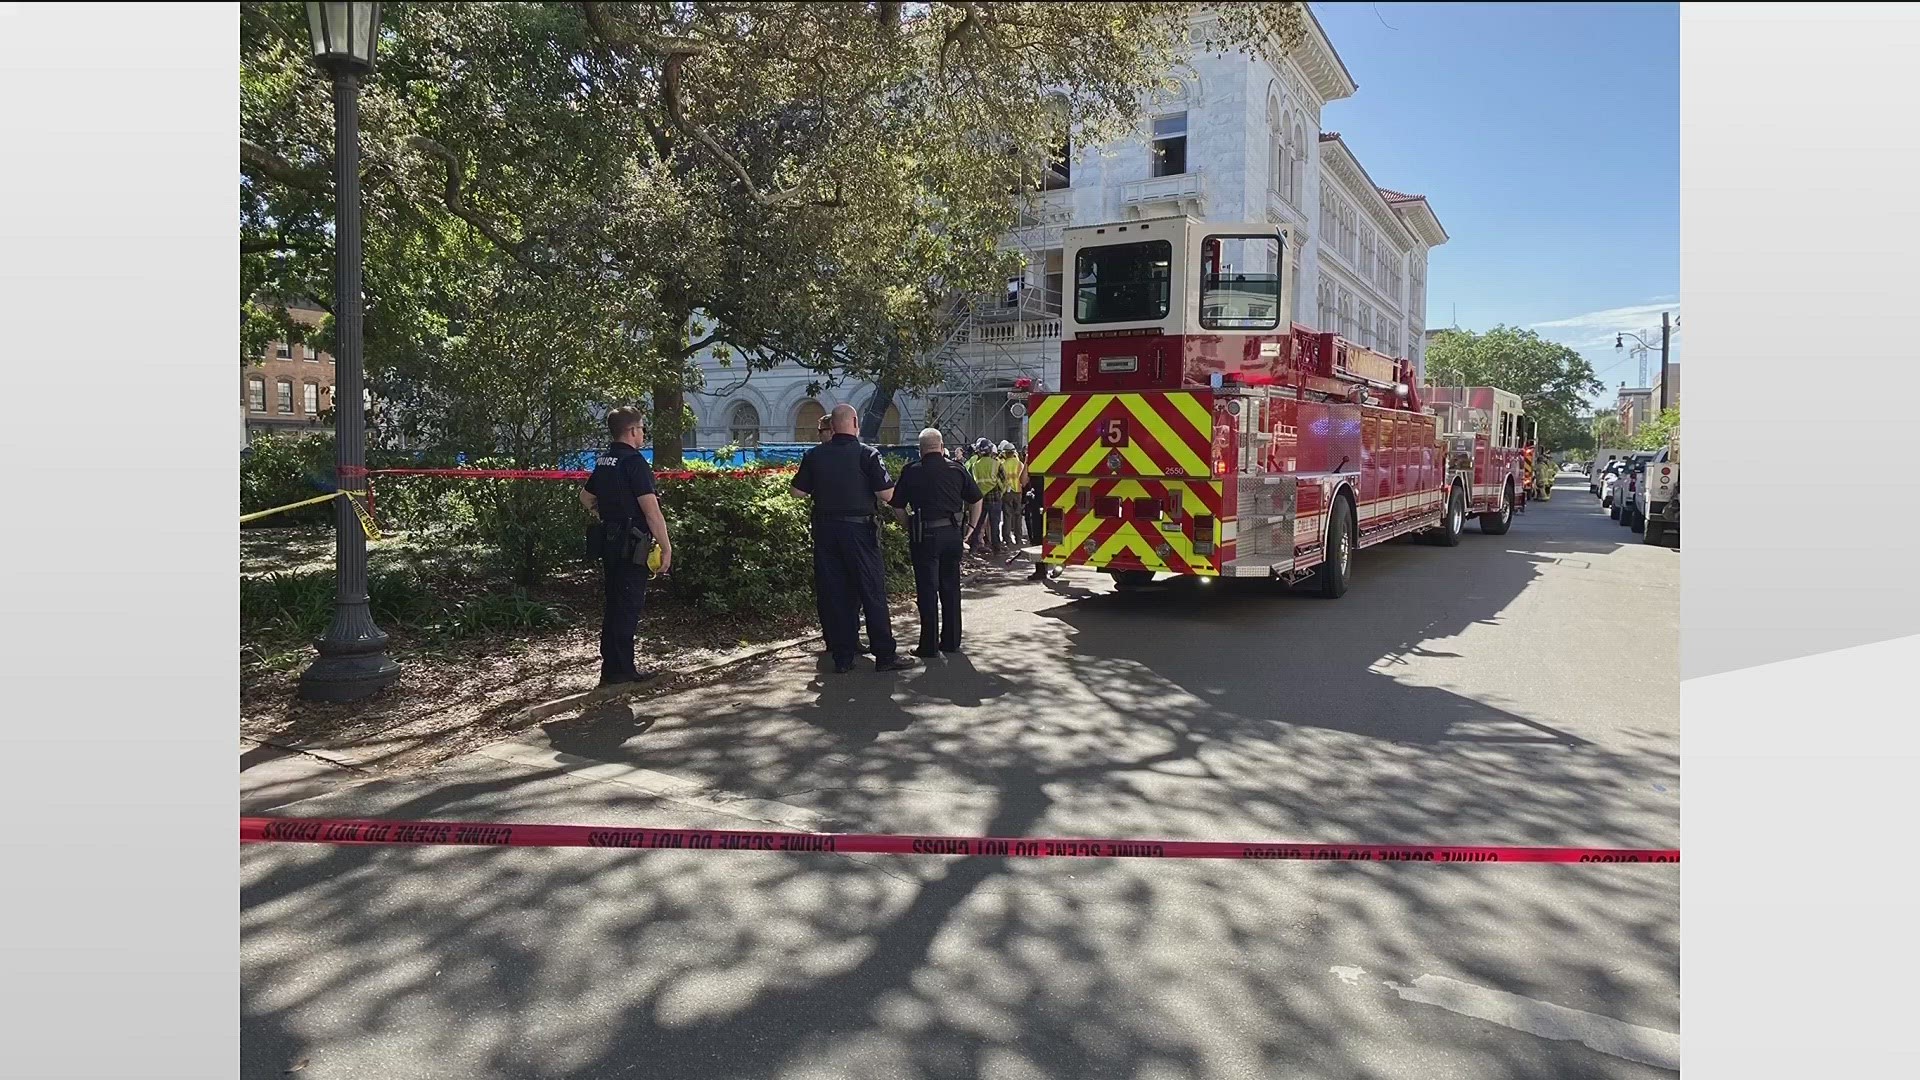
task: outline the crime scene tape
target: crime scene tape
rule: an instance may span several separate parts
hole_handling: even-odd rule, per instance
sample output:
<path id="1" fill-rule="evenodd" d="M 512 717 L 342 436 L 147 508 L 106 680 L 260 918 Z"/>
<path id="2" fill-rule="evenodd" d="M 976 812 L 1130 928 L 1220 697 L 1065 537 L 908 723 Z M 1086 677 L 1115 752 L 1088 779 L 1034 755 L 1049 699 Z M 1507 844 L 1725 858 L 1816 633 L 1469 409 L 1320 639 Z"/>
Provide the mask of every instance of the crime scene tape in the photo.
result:
<path id="1" fill-rule="evenodd" d="M 239 522 L 243 524 L 290 510 L 330 501 L 336 498 L 345 497 L 353 509 L 367 538 L 374 541 L 380 538 L 379 530 L 369 511 L 357 498 L 366 496 L 368 492 L 339 490 L 331 493 L 306 500 L 240 516 Z"/>
<path id="2" fill-rule="evenodd" d="M 332 500 L 338 496 L 339 492 L 333 492 L 302 501 L 241 515 L 238 521 L 242 524 L 284 512 Z"/>
<path id="3" fill-rule="evenodd" d="M 1121 839 L 932 836 L 665 829 L 598 826 L 303 818 L 241 817 L 241 843 L 303 843 L 349 845 L 419 845 L 612 848 L 688 851 L 727 851 L 956 856 L 1003 858 L 1132 858 L 1464 863 L 1509 862 L 1574 863 L 1679 863 L 1679 849 L 1274 843 Z"/>
<path id="4" fill-rule="evenodd" d="M 367 491 L 352 491 L 342 490 L 341 494 L 346 498 L 356 515 L 368 540 L 376 540 L 380 538 L 380 533 L 368 507 L 362 505 L 360 498 L 368 495 Z"/>

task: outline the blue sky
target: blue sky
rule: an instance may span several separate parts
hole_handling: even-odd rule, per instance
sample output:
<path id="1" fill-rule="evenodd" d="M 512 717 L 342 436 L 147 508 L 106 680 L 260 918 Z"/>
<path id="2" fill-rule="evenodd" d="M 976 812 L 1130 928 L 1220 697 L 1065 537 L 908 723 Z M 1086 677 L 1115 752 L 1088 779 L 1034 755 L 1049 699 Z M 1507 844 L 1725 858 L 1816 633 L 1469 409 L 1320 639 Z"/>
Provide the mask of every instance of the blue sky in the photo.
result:
<path id="1" fill-rule="evenodd" d="M 1480 331 L 1501 323 L 1530 328 L 1582 351 L 1608 387 L 1607 402 L 1620 382 L 1635 383 L 1638 362 L 1612 349 L 1616 330 L 1637 330 L 1656 341 L 1661 310 L 1678 311 L 1679 227 L 1678 6 L 1673 4 L 1313 3 L 1327 35 L 1360 86 L 1354 97 L 1327 105 L 1321 126 L 1340 132 L 1378 185 L 1426 195 L 1452 239 L 1431 254 L 1427 324 Z M 1680 336 L 1675 334 L 1673 358 L 1680 360 Z"/>

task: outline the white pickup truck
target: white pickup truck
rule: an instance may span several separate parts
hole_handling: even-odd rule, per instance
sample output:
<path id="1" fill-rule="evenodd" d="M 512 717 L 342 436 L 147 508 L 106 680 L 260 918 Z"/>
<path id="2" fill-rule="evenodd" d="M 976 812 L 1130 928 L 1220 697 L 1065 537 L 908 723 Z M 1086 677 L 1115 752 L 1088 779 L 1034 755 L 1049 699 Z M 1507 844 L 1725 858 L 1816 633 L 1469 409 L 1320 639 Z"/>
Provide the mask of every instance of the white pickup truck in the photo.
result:
<path id="1" fill-rule="evenodd" d="M 1668 544 L 1679 547 L 1680 516 L 1678 442 L 1676 437 L 1646 465 L 1635 496 L 1638 521 L 1643 523 L 1643 542 L 1649 544 Z"/>

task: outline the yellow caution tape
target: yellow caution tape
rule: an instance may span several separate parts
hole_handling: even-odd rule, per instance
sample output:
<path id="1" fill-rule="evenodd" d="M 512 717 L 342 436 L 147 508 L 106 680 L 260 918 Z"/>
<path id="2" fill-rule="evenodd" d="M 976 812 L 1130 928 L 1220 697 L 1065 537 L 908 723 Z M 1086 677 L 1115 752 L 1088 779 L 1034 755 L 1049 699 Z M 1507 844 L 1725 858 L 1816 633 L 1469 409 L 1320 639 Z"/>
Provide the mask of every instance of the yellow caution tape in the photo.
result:
<path id="1" fill-rule="evenodd" d="M 368 540 L 377 540 L 381 535 L 373 518 L 357 497 L 364 497 L 367 492 L 341 490 L 326 495 L 241 516 L 239 520 L 242 524 L 287 511 L 326 502 L 338 497 L 345 496 L 359 520 Z"/>
<path id="2" fill-rule="evenodd" d="M 255 520 L 290 510 L 304 507 L 328 501 L 334 499 L 339 493 L 335 492 L 298 502 L 248 514 L 243 515 L 238 519 L 242 524 Z"/>
<path id="3" fill-rule="evenodd" d="M 368 540 L 376 540 L 380 538 L 380 533 L 371 515 L 356 496 L 366 496 L 366 491 L 348 491 L 344 490 L 340 493 L 345 496 L 357 515 Z"/>

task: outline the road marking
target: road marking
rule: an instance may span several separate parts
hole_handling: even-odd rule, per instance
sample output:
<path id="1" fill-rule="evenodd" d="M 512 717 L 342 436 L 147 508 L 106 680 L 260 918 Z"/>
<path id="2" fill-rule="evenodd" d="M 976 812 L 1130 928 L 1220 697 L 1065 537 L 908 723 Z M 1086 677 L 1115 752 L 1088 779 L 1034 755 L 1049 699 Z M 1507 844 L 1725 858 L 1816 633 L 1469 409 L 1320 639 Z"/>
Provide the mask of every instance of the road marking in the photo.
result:
<path id="1" fill-rule="evenodd" d="M 1676 1033 L 1630 1024 L 1608 1017 L 1474 985 L 1439 975 L 1426 974 L 1415 979 L 1410 987 L 1382 979 L 1401 999 L 1435 1006 L 1551 1040 L 1578 1042 L 1597 1052 L 1675 1072 L 1680 1069 L 1680 1036 Z M 1348 985 L 1357 985 L 1364 969 L 1338 965 L 1329 970 Z"/>

